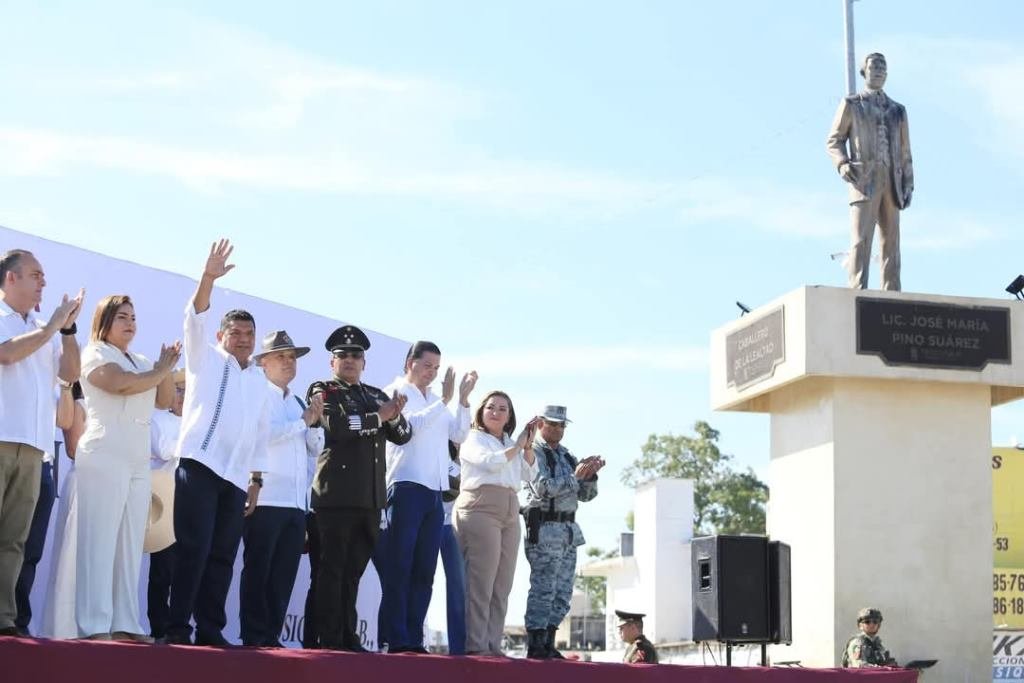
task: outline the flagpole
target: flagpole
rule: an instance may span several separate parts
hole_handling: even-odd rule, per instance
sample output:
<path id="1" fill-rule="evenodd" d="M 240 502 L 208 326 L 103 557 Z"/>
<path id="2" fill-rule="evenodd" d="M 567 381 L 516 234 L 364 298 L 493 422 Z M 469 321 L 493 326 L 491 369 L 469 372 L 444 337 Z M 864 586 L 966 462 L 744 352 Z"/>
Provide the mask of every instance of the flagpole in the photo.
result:
<path id="1" fill-rule="evenodd" d="M 854 22 L 853 11 L 853 4 L 854 0 L 842 0 L 844 7 L 844 22 L 846 57 L 846 95 L 852 95 L 856 92 L 855 69 Z"/>

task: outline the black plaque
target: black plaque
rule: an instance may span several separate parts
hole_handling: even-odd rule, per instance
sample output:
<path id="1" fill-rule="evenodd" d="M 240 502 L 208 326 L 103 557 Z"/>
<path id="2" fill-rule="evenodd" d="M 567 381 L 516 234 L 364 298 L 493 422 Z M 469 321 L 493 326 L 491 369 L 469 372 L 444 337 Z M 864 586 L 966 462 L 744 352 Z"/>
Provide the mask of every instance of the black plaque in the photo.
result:
<path id="1" fill-rule="evenodd" d="M 1007 307 L 971 306 L 891 299 L 859 297 L 856 302 L 857 354 L 879 355 L 886 364 L 981 371 L 988 363 L 1011 363 L 1010 312 Z"/>
<path id="2" fill-rule="evenodd" d="M 785 360 L 784 325 L 784 307 L 779 307 L 727 335 L 726 339 L 727 385 L 742 389 L 773 375 L 775 368 Z"/>

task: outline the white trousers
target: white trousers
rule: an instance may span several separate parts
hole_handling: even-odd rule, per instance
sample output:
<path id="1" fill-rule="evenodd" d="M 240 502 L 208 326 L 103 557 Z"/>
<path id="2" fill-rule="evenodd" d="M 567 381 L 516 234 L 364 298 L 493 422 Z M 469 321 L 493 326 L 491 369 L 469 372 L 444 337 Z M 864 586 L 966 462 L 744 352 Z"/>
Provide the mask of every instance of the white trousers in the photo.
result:
<path id="1" fill-rule="evenodd" d="M 107 452 L 100 447 L 94 451 L 84 452 L 80 450 L 76 461 L 78 506 L 75 613 L 79 637 L 119 631 L 142 634 L 143 630 L 139 620 L 139 582 L 144 540 L 151 498 L 151 479 L 149 453 Z"/>

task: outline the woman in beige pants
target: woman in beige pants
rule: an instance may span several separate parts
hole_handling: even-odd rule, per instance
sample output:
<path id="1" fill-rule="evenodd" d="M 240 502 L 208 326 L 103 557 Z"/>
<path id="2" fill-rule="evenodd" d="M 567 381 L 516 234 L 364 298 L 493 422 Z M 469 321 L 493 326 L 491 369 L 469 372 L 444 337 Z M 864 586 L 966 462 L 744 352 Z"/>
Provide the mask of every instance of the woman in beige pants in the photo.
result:
<path id="1" fill-rule="evenodd" d="M 518 492 L 523 481 L 532 481 L 538 472 L 531 445 L 538 418 L 530 420 L 514 441 L 511 437 L 516 425 L 514 410 L 510 399 L 504 392 L 494 391 L 486 396 L 476 411 L 471 430 L 460 451 L 462 474 L 460 493 L 455 503 L 453 525 L 465 560 L 466 580 L 466 654 L 502 655 L 501 644 L 508 598 L 512 586 L 520 539 Z"/>

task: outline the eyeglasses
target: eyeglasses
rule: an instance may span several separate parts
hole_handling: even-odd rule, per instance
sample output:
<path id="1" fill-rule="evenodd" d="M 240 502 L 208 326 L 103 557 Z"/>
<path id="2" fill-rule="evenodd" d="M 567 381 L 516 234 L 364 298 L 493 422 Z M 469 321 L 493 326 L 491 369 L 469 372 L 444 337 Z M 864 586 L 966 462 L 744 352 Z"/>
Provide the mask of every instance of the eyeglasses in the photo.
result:
<path id="1" fill-rule="evenodd" d="M 364 356 L 364 351 L 360 350 L 336 350 L 332 352 L 334 357 L 340 359 L 350 358 L 355 359 L 362 359 Z"/>

